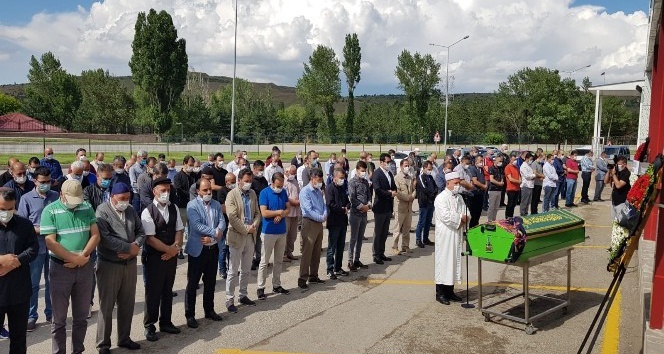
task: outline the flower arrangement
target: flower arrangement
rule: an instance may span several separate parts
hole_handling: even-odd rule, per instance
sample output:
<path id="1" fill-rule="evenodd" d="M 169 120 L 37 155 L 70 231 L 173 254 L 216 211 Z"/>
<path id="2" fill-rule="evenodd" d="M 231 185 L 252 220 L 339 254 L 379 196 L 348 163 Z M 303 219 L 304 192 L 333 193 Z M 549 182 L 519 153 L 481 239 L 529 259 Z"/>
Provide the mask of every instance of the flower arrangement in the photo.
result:
<path id="1" fill-rule="evenodd" d="M 634 156 L 634 160 L 641 162 L 645 162 L 648 154 L 649 137 L 645 138 L 645 142 L 640 145 L 637 150 Z"/>
<path id="2" fill-rule="evenodd" d="M 624 248 L 629 237 L 629 230 L 626 228 L 619 225 L 617 221 L 614 221 L 612 226 L 611 239 L 611 244 L 609 249 L 610 257 L 609 267 L 613 264 L 616 259 L 622 255 Z"/>
<path id="3" fill-rule="evenodd" d="M 627 195 L 627 202 L 633 206 L 636 210 L 640 210 L 643 201 L 648 188 L 651 185 L 652 175 L 647 173 L 638 178 L 632 186 L 629 191 Z"/>

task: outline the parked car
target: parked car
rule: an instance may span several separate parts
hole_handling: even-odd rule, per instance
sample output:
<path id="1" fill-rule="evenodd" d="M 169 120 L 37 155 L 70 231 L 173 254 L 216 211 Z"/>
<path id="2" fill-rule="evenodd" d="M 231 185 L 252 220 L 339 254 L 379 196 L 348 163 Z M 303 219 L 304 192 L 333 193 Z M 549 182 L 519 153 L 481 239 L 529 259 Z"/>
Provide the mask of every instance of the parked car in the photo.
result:
<path id="1" fill-rule="evenodd" d="M 399 165 L 400 167 L 400 163 L 402 159 L 407 158 L 411 151 L 409 150 L 405 150 L 403 151 L 399 151 L 395 152 L 395 155 L 394 160 L 398 168 Z M 422 161 L 426 160 L 430 155 L 432 153 L 428 152 L 425 152 L 421 151 L 420 150 L 419 155 L 421 157 Z"/>
<path id="2" fill-rule="evenodd" d="M 471 153 L 470 152 L 471 148 L 467 147 L 463 148 L 457 147 L 451 147 L 453 148 L 448 148 L 445 153 L 445 156 L 452 156 L 454 151 L 459 150 L 461 151 L 461 156 L 467 155 Z"/>
<path id="3" fill-rule="evenodd" d="M 588 145 L 585 145 L 572 150 L 576 150 L 577 154 L 576 159 L 579 163 L 583 157 L 589 152 L 592 151 L 592 146 Z"/>
<path id="4" fill-rule="evenodd" d="M 617 156 L 625 156 L 629 161 L 631 158 L 630 151 L 628 146 L 624 145 L 605 145 L 603 151 L 604 152 L 606 153 L 608 158 L 612 160 L 613 159 Z"/>

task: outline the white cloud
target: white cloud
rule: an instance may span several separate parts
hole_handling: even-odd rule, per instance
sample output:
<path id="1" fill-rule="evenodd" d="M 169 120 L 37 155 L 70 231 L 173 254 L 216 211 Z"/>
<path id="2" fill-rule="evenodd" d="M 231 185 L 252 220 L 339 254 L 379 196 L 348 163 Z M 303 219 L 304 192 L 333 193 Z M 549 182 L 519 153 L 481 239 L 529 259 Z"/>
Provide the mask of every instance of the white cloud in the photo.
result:
<path id="1" fill-rule="evenodd" d="M 451 49 L 450 75 L 455 77 L 455 92 L 491 91 L 510 74 L 522 67 L 540 65 L 565 71 L 591 64 L 591 68 L 580 71 L 572 76 L 577 79 L 587 76 L 599 83 L 601 72 L 606 71 L 607 82 L 642 78 L 643 72 L 648 20 L 644 12 L 609 14 L 597 6 L 574 6 L 571 0 L 363 0 L 239 0 L 238 55 L 238 75 L 252 80 L 273 82 L 284 85 L 294 85 L 302 70 L 302 64 L 318 44 L 332 46 L 341 55 L 346 33 L 357 32 L 362 46 L 363 71 L 358 93 L 396 93 L 396 80 L 393 75 L 397 56 L 403 49 L 431 54 L 445 66 L 446 52 L 427 43 L 450 44 L 467 34 L 471 37 Z M 107 0 L 70 13 L 36 14 L 27 25 L 19 26 L 0 26 L 0 51 L 11 69 L 0 72 L 0 82 L 25 81 L 29 56 L 52 50 L 70 72 L 78 73 L 83 69 L 103 67 L 118 75 L 128 75 L 134 24 L 138 12 L 153 8 L 170 12 L 180 36 L 185 38 L 191 67 L 215 75 L 232 76 L 234 10 L 232 0 Z"/>

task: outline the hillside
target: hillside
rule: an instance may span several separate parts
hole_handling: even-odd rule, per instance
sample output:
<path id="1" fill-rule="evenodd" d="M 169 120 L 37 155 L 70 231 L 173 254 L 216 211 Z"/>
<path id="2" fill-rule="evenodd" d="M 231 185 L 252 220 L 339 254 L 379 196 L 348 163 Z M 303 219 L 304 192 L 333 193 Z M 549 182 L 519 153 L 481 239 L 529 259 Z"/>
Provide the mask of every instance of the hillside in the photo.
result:
<path id="1" fill-rule="evenodd" d="M 261 92 L 270 92 L 277 107 L 282 104 L 286 107 L 299 103 L 303 103 L 303 101 L 297 97 L 295 87 L 283 86 L 272 83 L 252 83 L 257 90 Z M 394 94 L 375 94 L 373 95 L 364 95 L 356 96 L 356 109 L 360 109 L 363 104 L 381 102 L 400 101 L 404 99 L 404 95 Z M 207 88 L 208 92 L 214 92 L 225 86 L 232 84 L 232 78 L 224 76 L 210 76 L 204 73 L 200 73 L 200 77 L 202 81 L 207 82 Z M 0 92 L 11 95 L 20 99 L 24 98 L 24 93 L 27 83 L 19 84 L 6 84 L 0 85 Z M 130 76 L 120 76 L 118 77 L 130 92 L 135 87 Z M 347 106 L 345 97 L 343 97 L 335 106 L 335 112 L 340 113 L 345 112 Z M 462 93 L 454 95 L 455 98 L 472 98 L 476 96 L 484 96 L 492 94 L 480 93 Z"/>

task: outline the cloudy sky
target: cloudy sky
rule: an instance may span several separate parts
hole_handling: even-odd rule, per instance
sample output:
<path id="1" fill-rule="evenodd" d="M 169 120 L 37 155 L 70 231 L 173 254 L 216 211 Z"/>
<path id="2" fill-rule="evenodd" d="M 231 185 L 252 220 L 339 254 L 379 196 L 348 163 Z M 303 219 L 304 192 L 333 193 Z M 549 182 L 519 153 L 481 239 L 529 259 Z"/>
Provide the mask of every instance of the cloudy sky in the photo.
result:
<path id="1" fill-rule="evenodd" d="M 357 32 L 362 49 L 362 78 L 356 94 L 398 93 L 394 71 L 399 53 L 404 49 L 432 54 L 445 68 L 446 50 L 428 44 L 448 45 L 469 34 L 469 38 L 452 47 L 450 55 L 450 74 L 454 92 L 491 92 L 509 75 L 526 66 L 544 66 L 562 71 L 570 71 L 591 64 L 590 68 L 580 70 L 570 76 L 578 80 L 588 75 L 596 85 L 643 78 L 650 0 L 326 0 L 239 0 L 238 49 L 238 76 L 252 80 L 294 86 L 302 71 L 302 64 L 318 44 L 330 46 L 341 56 L 345 33 Z M 134 24 L 138 12 L 153 8 L 170 12 L 180 36 L 186 38 L 190 68 L 214 75 L 232 76 L 233 48 L 234 0 L 108 0 L 95 2 L 88 0 L 5 0 L 0 17 L 0 83 L 26 82 L 30 55 L 38 56 L 47 51 L 55 52 L 68 72 L 79 74 L 81 70 L 102 67 L 117 75 L 128 75 Z"/>

